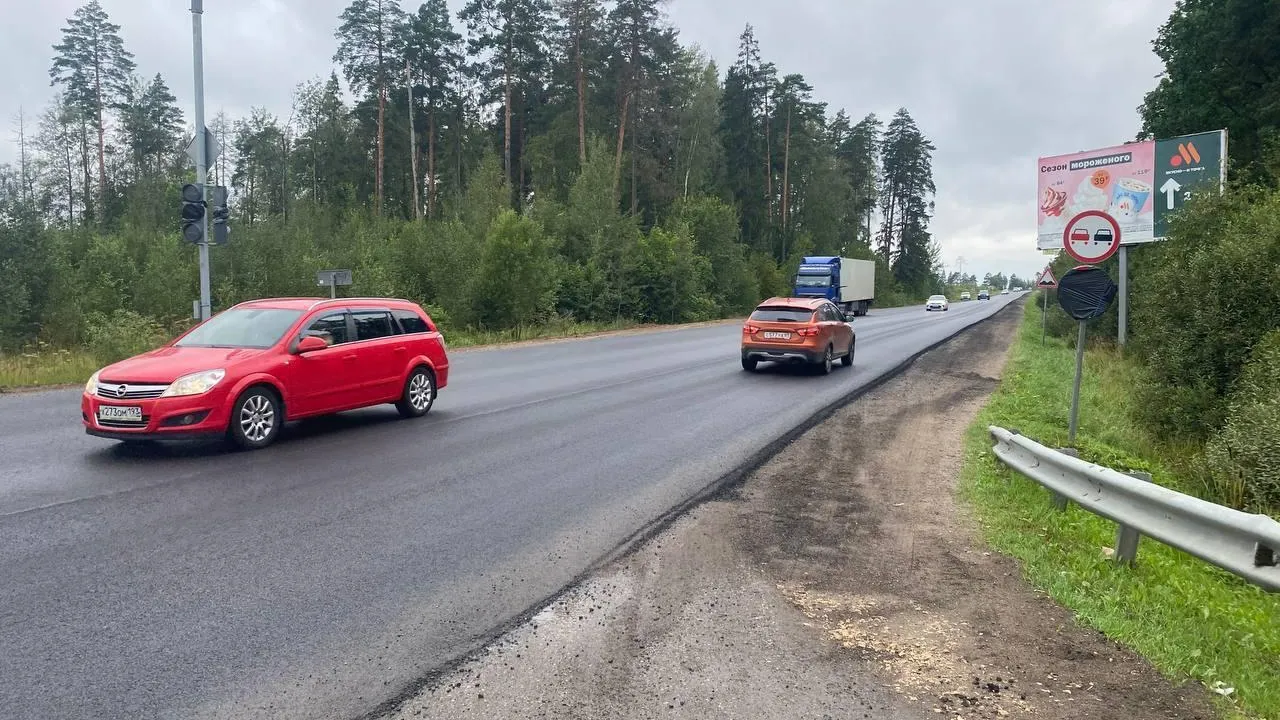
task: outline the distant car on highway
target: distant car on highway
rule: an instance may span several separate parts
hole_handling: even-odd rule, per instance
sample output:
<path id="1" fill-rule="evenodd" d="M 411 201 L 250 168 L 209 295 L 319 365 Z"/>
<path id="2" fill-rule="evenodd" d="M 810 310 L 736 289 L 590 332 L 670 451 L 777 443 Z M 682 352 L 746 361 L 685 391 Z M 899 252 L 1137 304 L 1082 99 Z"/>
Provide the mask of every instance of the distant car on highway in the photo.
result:
<path id="1" fill-rule="evenodd" d="M 971 294 L 969 291 L 965 291 L 960 294 L 960 299 L 963 301 L 967 301 L 971 300 Z"/>
<path id="2" fill-rule="evenodd" d="M 762 302 L 743 325 L 741 344 L 741 361 L 744 371 L 754 371 L 760 362 L 772 362 L 815 365 L 823 375 L 832 372 L 834 358 L 839 358 L 844 366 L 852 366 L 854 357 L 856 334 L 848 316 L 829 300 L 821 299 L 775 297 Z"/>
<path id="3" fill-rule="evenodd" d="M 1006 288 L 1007 289 L 1002 289 L 1001 293 L 1002 295 L 1006 295 L 1009 294 L 1009 290 Z"/>
<path id="4" fill-rule="evenodd" d="M 978 300 L 989 300 L 990 296 L 989 291 L 983 290 L 978 292 Z"/>
<path id="5" fill-rule="evenodd" d="M 949 311 L 949 302 L 944 295 L 931 295 L 926 302 L 926 311 L 932 311 L 934 310 Z"/>
<path id="6" fill-rule="evenodd" d="M 276 440 L 286 421 L 393 402 L 404 418 L 425 416 L 448 379 L 449 363 L 442 335 L 420 306 L 405 300 L 377 298 L 322 300 L 303 298 L 246 301 L 212 317 L 161 348 L 107 366 L 90 376 L 82 396 L 82 421 L 89 435 L 128 442 L 168 439 L 223 438 L 244 449 L 262 449 Z"/>

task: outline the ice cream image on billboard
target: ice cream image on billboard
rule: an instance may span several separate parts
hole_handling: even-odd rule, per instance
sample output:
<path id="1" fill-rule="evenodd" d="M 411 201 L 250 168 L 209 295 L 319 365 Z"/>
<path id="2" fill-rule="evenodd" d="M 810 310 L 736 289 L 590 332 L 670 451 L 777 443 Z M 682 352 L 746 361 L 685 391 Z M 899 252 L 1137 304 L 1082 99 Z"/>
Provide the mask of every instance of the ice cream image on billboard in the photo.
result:
<path id="1" fill-rule="evenodd" d="M 1151 194 L 1151 188 L 1149 184 L 1133 178 L 1126 177 L 1118 180 L 1115 184 L 1112 196 L 1110 214 L 1121 222 L 1131 222 L 1138 216 Z"/>

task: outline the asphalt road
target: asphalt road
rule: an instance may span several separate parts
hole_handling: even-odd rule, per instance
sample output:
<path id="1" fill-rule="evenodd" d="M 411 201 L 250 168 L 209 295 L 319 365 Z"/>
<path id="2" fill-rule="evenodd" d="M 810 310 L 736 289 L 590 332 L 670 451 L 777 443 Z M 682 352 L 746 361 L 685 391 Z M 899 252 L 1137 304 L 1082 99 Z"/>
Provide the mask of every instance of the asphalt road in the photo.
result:
<path id="1" fill-rule="evenodd" d="M 279 444 L 263 452 L 233 453 L 207 445 L 136 451 L 84 435 L 78 416 L 78 390 L 0 396 L 0 709 L 4 718 L 354 718 L 370 715 L 568 584 L 629 537 L 849 390 L 873 380 L 911 355 L 992 314 L 1018 296 L 954 303 L 948 313 L 926 313 L 921 307 L 877 311 L 857 320 L 856 366 L 821 377 L 786 369 L 747 374 L 739 368 L 736 324 L 453 354 L 451 382 L 425 420 L 402 422 L 390 406 L 291 426 Z"/>

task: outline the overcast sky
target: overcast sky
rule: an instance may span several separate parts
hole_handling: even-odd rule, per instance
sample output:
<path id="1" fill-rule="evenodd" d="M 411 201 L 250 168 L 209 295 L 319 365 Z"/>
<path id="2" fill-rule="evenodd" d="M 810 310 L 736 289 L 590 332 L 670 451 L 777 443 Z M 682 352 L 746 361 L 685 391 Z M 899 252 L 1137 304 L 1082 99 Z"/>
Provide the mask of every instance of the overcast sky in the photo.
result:
<path id="1" fill-rule="evenodd" d="M 1046 262 L 1036 250 L 1036 158 L 1132 141 L 1140 126 L 1136 109 L 1162 69 L 1149 44 L 1176 0 L 1080 0 L 1062 3 L 1012 0 L 672 0 L 667 13 L 687 44 L 698 44 L 723 66 L 732 61 L 743 24 L 754 25 L 764 59 L 776 63 L 781 73 L 802 73 L 815 88 L 815 96 L 857 119 L 872 111 L 886 118 L 905 105 L 937 147 L 934 164 L 938 193 L 933 228 L 949 270 L 963 257 L 965 270 L 980 275 L 995 271 L 1030 276 Z M 209 0 L 204 17 L 206 100 L 210 115 L 222 108 L 234 117 L 262 105 L 287 118 L 292 90 L 300 81 L 330 72 L 337 16 L 349 0 Z M 48 68 L 60 31 L 81 0 L 0 0 L 5 22 L 0 29 L 0 67 L 7 69 L 0 85 L 0 119 L 12 122 L 0 145 L 0 163 L 16 159 L 16 118 L 20 108 L 35 117 L 50 99 Z M 188 0 L 101 0 L 145 77 L 161 72 L 188 114 L 192 111 L 191 27 Z M 463 0 L 449 0 L 455 12 Z"/>

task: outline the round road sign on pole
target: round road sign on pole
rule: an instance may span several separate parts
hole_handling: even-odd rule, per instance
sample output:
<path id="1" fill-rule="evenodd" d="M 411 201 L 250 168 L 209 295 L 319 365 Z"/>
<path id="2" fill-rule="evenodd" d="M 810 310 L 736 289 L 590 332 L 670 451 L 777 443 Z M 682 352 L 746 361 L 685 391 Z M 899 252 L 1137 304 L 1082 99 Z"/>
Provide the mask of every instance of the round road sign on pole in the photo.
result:
<path id="1" fill-rule="evenodd" d="M 1063 236 L 1063 247 L 1068 254 L 1081 263 L 1090 264 L 1100 263 L 1111 257 L 1120 248 L 1121 238 L 1121 231 L 1117 221 L 1105 212 L 1094 210 L 1088 210 L 1075 215 L 1066 225 Z"/>

